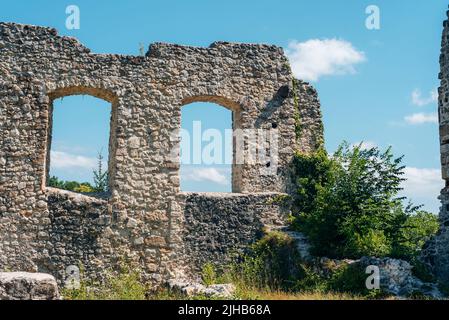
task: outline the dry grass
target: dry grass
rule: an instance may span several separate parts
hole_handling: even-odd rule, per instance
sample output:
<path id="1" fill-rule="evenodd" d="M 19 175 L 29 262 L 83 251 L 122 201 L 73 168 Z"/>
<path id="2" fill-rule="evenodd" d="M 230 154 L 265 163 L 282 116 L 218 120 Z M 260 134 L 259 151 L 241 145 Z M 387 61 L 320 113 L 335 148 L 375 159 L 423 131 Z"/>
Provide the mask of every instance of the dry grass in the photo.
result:
<path id="1" fill-rule="evenodd" d="M 313 292 L 291 293 L 279 291 L 246 290 L 243 292 L 238 292 L 236 298 L 238 300 L 261 300 L 274 301 L 278 300 L 285 301 L 336 301 L 352 300 L 354 301 L 368 300 L 368 298 L 366 297 L 343 293 L 321 292 Z M 150 300 L 186 300 L 184 299 L 193 300 L 211 300 L 208 298 L 199 296 L 188 298 L 185 296 L 164 290 L 149 297 Z M 397 300 L 393 297 L 386 297 L 381 300 Z"/>
<path id="2" fill-rule="evenodd" d="M 325 292 L 309 292 L 291 293 L 279 291 L 263 291 L 251 290 L 239 294 L 241 299 L 258 300 L 323 300 L 366 300 L 366 298 L 360 296 L 348 294 Z"/>
<path id="3" fill-rule="evenodd" d="M 347 294 L 335 293 L 306 292 L 302 293 L 291 294 L 283 292 L 268 292 L 266 293 L 262 293 L 261 299 L 266 300 L 364 300 L 364 298 Z"/>

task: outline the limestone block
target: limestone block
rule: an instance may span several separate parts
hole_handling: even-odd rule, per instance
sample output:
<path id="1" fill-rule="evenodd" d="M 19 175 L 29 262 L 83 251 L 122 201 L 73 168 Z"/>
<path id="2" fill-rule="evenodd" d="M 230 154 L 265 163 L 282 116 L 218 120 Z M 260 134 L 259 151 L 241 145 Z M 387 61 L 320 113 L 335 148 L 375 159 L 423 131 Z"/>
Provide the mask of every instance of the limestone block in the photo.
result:
<path id="1" fill-rule="evenodd" d="M 0 273 L 0 300 L 59 300 L 60 298 L 58 287 L 55 278 L 51 275 L 39 273 L 11 272 L 13 273 Z"/>

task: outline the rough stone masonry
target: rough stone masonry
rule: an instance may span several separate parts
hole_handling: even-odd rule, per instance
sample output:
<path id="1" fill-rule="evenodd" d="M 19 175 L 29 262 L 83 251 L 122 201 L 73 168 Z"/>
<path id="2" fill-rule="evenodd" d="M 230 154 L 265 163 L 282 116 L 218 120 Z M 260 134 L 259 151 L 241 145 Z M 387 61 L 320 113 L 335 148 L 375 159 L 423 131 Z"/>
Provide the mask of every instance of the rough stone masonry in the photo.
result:
<path id="1" fill-rule="evenodd" d="M 197 272 L 205 262 L 225 263 L 231 253 L 254 241 L 265 227 L 283 226 L 288 209 L 275 200 L 290 190 L 290 164 L 295 151 L 311 152 L 323 143 L 323 135 L 319 101 L 315 90 L 305 82 L 294 80 L 282 49 L 274 46 L 215 42 L 208 49 L 158 43 L 152 44 L 146 56 L 132 56 L 92 53 L 74 38 L 58 36 L 56 29 L 11 23 L 0 23 L 0 271 L 42 272 L 52 274 L 61 283 L 69 276 L 65 270 L 71 266 L 83 266 L 85 277 L 101 278 L 105 270 L 117 268 L 124 261 L 139 266 L 143 279 L 157 284 L 175 277 L 188 276 Z M 279 134 L 276 174 L 264 174 L 271 163 L 234 164 L 232 176 L 233 194 L 180 193 L 179 162 L 170 158 L 170 151 L 179 148 L 179 141 L 170 135 L 181 127 L 181 107 L 192 102 L 213 102 L 233 111 L 233 129 L 277 129 Z M 50 162 L 53 100 L 69 95 L 89 95 L 109 101 L 112 107 L 109 153 L 109 198 L 99 198 L 48 188 L 46 184 Z"/>
<path id="2" fill-rule="evenodd" d="M 449 284 L 449 20 L 445 20 L 443 24 L 442 46 L 440 58 L 441 71 L 439 75 L 441 82 L 439 90 L 439 126 L 441 158 L 442 172 L 442 176 L 445 182 L 445 187 L 441 192 L 440 198 L 442 205 L 440 211 L 440 229 L 436 237 L 427 243 L 422 256 L 424 262 L 429 266 L 431 270 L 438 278 L 442 283 Z M 446 15 L 449 17 L 449 10 Z"/>

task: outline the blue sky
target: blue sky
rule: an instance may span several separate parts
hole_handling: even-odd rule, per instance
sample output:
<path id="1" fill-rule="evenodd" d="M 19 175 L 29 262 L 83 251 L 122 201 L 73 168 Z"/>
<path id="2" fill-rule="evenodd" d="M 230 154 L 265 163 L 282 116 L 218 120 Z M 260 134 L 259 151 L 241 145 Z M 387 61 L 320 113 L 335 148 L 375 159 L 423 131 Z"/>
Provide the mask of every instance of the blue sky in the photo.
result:
<path id="1" fill-rule="evenodd" d="M 404 155 L 409 179 L 405 193 L 418 203 L 424 203 L 427 209 L 436 212 L 438 207 L 437 194 L 443 185 L 439 172 L 438 126 L 435 121 L 437 104 L 432 93 L 438 87 L 439 57 L 442 23 L 446 16 L 447 1 L 443 0 L 368 0 L 296 0 L 279 2 L 262 0 L 252 1 L 174 1 L 40 1 L 15 0 L 1 5 L 0 20 L 56 27 L 61 35 L 75 36 L 95 53 L 139 54 L 139 42 L 146 46 L 157 41 L 199 46 L 206 46 L 217 40 L 237 42 L 268 43 L 290 49 L 290 56 L 298 76 L 307 75 L 318 90 L 323 110 L 327 149 L 332 152 L 343 139 L 355 143 L 362 141 L 385 148 L 391 144 L 396 155 Z M 98 124 L 108 117 L 108 105 L 95 99 L 65 98 L 62 107 L 72 108 L 69 118 L 62 115 L 60 133 L 55 132 L 54 151 L 68 154 L 88 163 L 95 157 L 98 148 L 107 143 L 107 127 Z M 202 187 L 212 191 L 225 191 L 230 189 L 228 167 L 216 169 L 214 179 L 207 179 L 212 171 L 205 175 L 205 181 L 183 181 L 183 188 L 195 190 L 203 182 Z M 183 112 L 183 123 L 186 128 L 191 120 L 202 120 L 217 129 L 231 127 L 230 117 L 223 118 L 220 108 L 207 108 L 208 115 L 198 114 L 194 105 L 189 112 Z M 66 7 L 74 3 L 81 9 L 81 30 L 65 29 Z M 381 30 L 368 30 L 365 26 L 366 15 L 365 8 L 369 5 L 376 5 L 380 8 Z M 82 120 L 90 137 L 102 135 L 104 139 L 69 138 L 69 121 Z M 55 170 L 61 177 L 70 178 L 75 172 L 89 180 L 90 168 L 61 168 Z M 315 68 L 304 73 L 301 66 L 307 65 L 311 55 L 317 59 Z M 95 109 L 94 113 L 87 117 L 77 109 L 82 103 L 89 106 L 86 110 Z"/>

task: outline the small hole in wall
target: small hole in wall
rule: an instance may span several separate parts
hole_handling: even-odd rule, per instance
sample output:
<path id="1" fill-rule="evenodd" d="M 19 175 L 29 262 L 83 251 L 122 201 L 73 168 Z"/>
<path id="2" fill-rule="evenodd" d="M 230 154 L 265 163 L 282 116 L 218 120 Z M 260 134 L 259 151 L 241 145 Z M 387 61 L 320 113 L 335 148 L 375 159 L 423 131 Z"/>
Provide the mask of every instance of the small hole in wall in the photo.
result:
<path id="1" fill-rule="evenodd" d="M 271 162 L 267 162 L 266 165 L 267 168 L 271 167 Z"/>
<path id="2" fill-rule="evenodd" d="M 276 123 L 272 123 L 272 128 L 274 129 L 278 128 L 278 124 Z"/>

